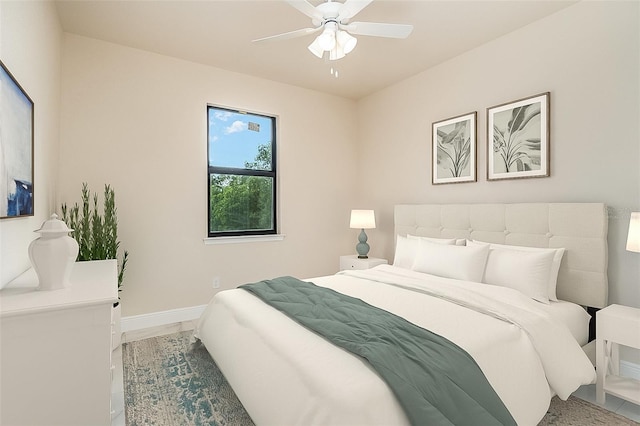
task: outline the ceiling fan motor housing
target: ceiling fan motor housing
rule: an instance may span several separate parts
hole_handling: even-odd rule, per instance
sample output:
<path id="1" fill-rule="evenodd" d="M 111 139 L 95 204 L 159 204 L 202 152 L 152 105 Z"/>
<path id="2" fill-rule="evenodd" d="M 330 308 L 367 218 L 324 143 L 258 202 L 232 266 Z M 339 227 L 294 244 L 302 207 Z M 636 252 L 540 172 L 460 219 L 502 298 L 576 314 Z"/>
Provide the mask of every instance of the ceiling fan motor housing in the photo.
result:
<path id="1" fill-rule="evenodd" d="M 317 16 L 313 16 L 312 22 L 314 26 L 323 26 L 329 22 L 334 22 L 339 25 L 346 25 L 351 16 L 340 16 L 341 11 L 345 13 L 348 12 L 343 8 L 344 4 L 339 2 L 329 0 L 316 6 Z"/>

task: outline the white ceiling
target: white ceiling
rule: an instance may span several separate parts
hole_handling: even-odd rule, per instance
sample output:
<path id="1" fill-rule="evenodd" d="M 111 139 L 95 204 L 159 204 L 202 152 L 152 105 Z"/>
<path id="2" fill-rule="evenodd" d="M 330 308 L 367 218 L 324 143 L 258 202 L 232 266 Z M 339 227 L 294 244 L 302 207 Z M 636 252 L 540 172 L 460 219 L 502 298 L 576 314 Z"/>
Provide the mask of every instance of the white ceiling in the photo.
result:
<path id="1" fill-rule="evenodd" d="M 307 49 L 315 35 L 295 39 L 258 43 L 251 43 L 253 39 L 312 26 L 310 19 L 284 1 L 208 0 L 193 1 L 179 0 L 105 0 L 56 0 L 60 21 L 64 31 L 246 74 L 355 99 L 361 98 L 555 12 L 570 5 L 576 1 L 545 0 L 539 1 L 486 1 L 376 0 L 356 16 L 353 20 L 413 24 L 413 33 L 405 40 L 359 36 L 356 49 L 343 59 L 331 62 L 313 56 Z M 332 66 L 339 71 L 339 79 L 329 73 Z M 311 0 L 311 4 L 317 5 L 322 0 Z"/>

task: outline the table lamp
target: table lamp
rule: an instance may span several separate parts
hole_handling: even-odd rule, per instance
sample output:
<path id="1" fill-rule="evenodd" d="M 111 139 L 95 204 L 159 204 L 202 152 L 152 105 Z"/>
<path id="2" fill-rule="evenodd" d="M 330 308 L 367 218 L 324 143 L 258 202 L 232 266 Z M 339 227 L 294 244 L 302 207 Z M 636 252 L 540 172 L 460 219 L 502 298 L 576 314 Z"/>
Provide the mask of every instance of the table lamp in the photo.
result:
<path id="1" fill-rule="evenodd" d="M 355 246 L 358 254 L 358 258 L 367 259 L 367 255 L 370 249 L 369 245 L 367 243 L 367 236 L 364 230 L 367 229 L 373 229 L 376 227 L 374 210 L 352 210 L 350 220 L 350 228 L 355 229 L 361 229 L 358 239 L 359 243 Z"/>

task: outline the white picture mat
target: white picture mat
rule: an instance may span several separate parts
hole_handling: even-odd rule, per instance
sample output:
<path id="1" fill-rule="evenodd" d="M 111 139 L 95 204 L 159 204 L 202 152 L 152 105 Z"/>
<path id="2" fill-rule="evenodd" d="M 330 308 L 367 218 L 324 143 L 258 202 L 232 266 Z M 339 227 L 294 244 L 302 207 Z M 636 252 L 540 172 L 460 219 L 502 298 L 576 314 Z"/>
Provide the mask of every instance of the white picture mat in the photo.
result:
<path id="1" fill-rule="evenodd" d="M 432 184 L 439 184 L 448 183 L 475 182 L 477 179 L 476 151 L 477 145 L 477 130 L 476 112 L 475 112 L 433 123 L 432 128 Z M 470 140 L 469 147 L 469 157 L 468 164 L 464 167 L 462 176 L 457 177 L 444 177 L 440 175 L 445 171 L 438 163 L 438 130 L 452 131 L 456 123 L 466 122 L 465 136 L 467 134 Z"/>
<path id="2" fill-rule="evenodd" d="M 549 123 L 549 93 L 540 95 L 518 101 L 487 109 L 487 177 L 489 180 L 496 179 L 505 179 L 529 177 L 543 177 L 549 175 L 549 137 L 548 133 Z M 496 119 L 499 114 L 511 110 L 536 103 L 540 103 L 539 126 L 534 123 L 530 123 L 531 130 L 540 130 L 534 134 L 540 138 L 540 169 L 529 171 L 495 171 L 499 164 L 496 160 L 497 155 L 494 151 L 493 132 L 494 126 L 502 127 L 506 125 L 508 118 Z"/>

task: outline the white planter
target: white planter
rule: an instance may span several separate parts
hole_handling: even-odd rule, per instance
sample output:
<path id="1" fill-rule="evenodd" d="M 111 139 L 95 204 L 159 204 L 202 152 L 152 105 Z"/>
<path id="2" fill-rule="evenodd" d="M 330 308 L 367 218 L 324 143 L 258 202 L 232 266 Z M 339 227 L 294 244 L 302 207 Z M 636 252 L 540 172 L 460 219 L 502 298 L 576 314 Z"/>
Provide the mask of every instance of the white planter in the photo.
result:
<path id="1" fill-rule="evenodd" d="M 118 305 L 112 308 L 112 316 L 111 320 L 112 328 L 112 351 L 116 349 L 120 346 L 121 342 L 122 333 L 121 328 L 121 305 L 119 302 Z"/>

